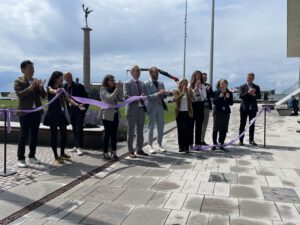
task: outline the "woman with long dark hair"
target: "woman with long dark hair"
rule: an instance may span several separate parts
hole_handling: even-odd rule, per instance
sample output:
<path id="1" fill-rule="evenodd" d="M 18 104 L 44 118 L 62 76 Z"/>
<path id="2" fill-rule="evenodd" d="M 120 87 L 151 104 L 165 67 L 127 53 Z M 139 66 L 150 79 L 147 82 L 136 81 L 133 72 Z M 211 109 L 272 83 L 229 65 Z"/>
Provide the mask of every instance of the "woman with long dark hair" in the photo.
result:
<path id="1" fill-rule="evenodd" d="M 193 124 L 193 110 L 192 103 L 195 99 L 192 89 L 188 89 L 188 81 L 187 79 L 183 79 L 179 81 L 178 86 L 178 90 L 174 90 L 174 97 L 176 104 L 175 112 L 176 114 L 176 119 L 178 135 L 179 152 L 184 152 L 189 153 L 189 146 L 193 144 L 193 132 L 192 128 Z"/>
<path id="2" fill-rule="evenodd" d="M 62 93 L 53 103 L 49 105 L 47 113 L 44 121 L 44 125 L 50 126 L 51 138 L 51 145 L 54 155 L 56 163 L 62 163 L 66 160 L 69 160 L 71 157 L 64 152 L 67 139 L 67 126 L 69 123 L 68 119 L 68 115 L 66 107 L 66 101 L 74 106 L 79 108 L 81 110 L 86 110 L 82 104 L 78 104 L 67 95 Z M 63 73 L 59 71 L 52 72 L 52 74 L 50 79 L 48 83 L 47 90 L 48 101 L 51 101 L 58 93 L 62 92 L 63 82 Z M 58 156 L 57 149 L 57 143 L 58 127 L 61 135 L 61 149 L 60 156 Z"/>
<path id="3" fill-rule="evenodd" d="M 233 96 L 232 92 L 228 89 L 228 81 L 224 79 L 218 81 L 217 85 L 217 89 L 214 93 L 214 97 L 213 104 L 214 102 L 213 113 L 213 141 L 214 145 L 218 145 L 217 139 L 219 133 L 219 144 L 221 145 L 220 150 L 227 151 L 223 146 L 225 141 L 227 132 L 228 132 L 228 128 L 230 116 L 231 111 L 230 106 L 233 105 Z M 213 147 L 212 150 L 216 150 L 216 147 Z"/>
<path id="4" fill-rule="evenodd" d="M 195 96 L 195 100 L 193 103 L 193 120 L 194 120 L 192 129 L 194 134 L 194 127 L 195 129 L 195 139 L 194 144 L 195 142 L 195 147 L 199 148 L 202 143 L 201 140 L 202 131 L 202 127 L 204 116 L 204 104 L 206 100 L 207 96 L 206 88 L 204 84 L 202 75 L 201 71 L 194 71 L 192 75 L 190 84 L 190 88 L 193 92 Z"/>
<path id="5" fill-rule="evenodd" d="M 108 153 L 108 149 L 109 141 L 111 141 L 111 155 L 114 160 L 119 160 L 116 152 L 117 148 L 117 135 L 119 120 L 119 112 L 118 108 L 110 108 L 108 109 L 101 109 L 101 117 L 104 127 L 105 131 L 103 144 L 104 146 L 104 151 L 103 156 L 105 160 L 110 160 L 111 158 Z M 100 92 L 100 96 L 102 101 L 111 105 L 115 105 L 119 101 L 123 101 L 123 96 L 122 83 L 119 81 L 117 84 L 113 75 L 106 75 L 103 80 L 102 85 Z"/>

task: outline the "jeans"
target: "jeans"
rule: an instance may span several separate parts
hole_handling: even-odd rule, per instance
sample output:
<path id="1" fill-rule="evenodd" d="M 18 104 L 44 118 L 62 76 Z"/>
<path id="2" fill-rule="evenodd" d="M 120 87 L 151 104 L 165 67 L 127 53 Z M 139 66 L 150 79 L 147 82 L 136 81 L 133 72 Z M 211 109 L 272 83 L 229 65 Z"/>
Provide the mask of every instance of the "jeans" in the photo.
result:
<path id="1" fill-rule="evenodd" d="M 41 113 L 39 112 L 33 112 L 35 113 L 30 113 L 26 115 L 20 116 L 19 119 L 21 130 L 19 139 L 18 144 L 18 160 L 25 160 L 25 146 L 30 132 L 30 139 L 29 150 L 30 148 L 29 158 L 31 158 L 35 157 L 36 152 L 37 140 L 40 122 L 41 122 Z"/>

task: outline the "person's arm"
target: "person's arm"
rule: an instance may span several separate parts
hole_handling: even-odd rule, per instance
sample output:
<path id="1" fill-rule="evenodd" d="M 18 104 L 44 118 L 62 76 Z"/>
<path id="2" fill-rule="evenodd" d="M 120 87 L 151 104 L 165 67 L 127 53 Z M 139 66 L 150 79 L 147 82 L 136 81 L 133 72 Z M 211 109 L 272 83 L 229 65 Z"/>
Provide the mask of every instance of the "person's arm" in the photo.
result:
<path id="1" fill-rule="evenodd" d="M 177 101 L 175 102 L 181 101 L 182 97 L 183 99 L 184 93 L 185 92 L 180 92 L 179 90 L 175 90 L 173 93 L 174 100 Z"/>
<path id="2" fill-rule="evenodd" d="M 261 94 L 260 87 L 258 86 L 256 86 L 256 90 L 255 95 L 256 99 L 261 99 Z"/>
<path id="3" fill-rule="evenodd" d="M 214 94 L 213 103 L 216 105 L 218 105 L 222 103 L 223 101 L 224 103 L 224 98 L 225 96 L 219 91 L 215 91 Z"/>
<path id="4" fill-rule="evenodd" d="M 232 92 L 228 92 L 229 94 L 229 98 L 227 98 L 227 100 L 230 106 L 232 106 L 234 104 L 233 99 L 233 93 Z"/>
<path id="5" fill-rule="evenodd" d="M 124 98 L 127 99 L 130 97 L 131 97 L 130 88 L 130 83 L 126 82 L 128 83 L 124 83 L 124 89 L 123 90 L 124 94 Z"/>
<path id="6" fill-rule="evenodd" d="M 119 89 L 116 88 L 114 91 L 115 92 L 110 93 L 105 89 L 107 88 L 101 88 L 100 93 L 100 98 L 104 101 L 111 101 L 117 99 L 118 94 L 119 90 Z"/>
<path id="7" fill-rule="evenodd" d="M 241 87 L 240 85 L 239 94 L 240 99 L 245 100 L 249 99 L 251 96 L 246 90 L 245 85 L 242 85 Z"/>
<path id="8" fill-rule="evenodd" d="M 15 92 L 19 99 L 24 99 L 32 94 L 32 93 L 34 89 L 36 84 L 34 83 L 33 83 L 28 87 L 24 89 L 22 87 L 21 83 L 19 79 L 15 80 L 14 84 L 14 88 Z"/>
<path id="9" fill-rule="evenodd" d="M 123 101 L 124 99 L 124 94 L 122 89 L 121 88 L 118 92 L 117 99 L 117 101 Z"/>
<path id="10" fill-rule="evenodd" d="M 39 83 L 39 93 L 42 98 L 46 98 L 47 95 L 45 89 L 44 90 L 44 85 L 46 81 L 47 80 L 40 80 Z"/>
<path id="11" fill-rule="evenodd" d="M 80 97 L 87 98 L 88 98 L 88 93 L 86 91 L 85 87 L 81 84 L 79 84 L 79 89 Z M 88 110 L 89 106 L 88 104 L 84 104 L 84 107 L 86 108 L 86 112 Z"/>

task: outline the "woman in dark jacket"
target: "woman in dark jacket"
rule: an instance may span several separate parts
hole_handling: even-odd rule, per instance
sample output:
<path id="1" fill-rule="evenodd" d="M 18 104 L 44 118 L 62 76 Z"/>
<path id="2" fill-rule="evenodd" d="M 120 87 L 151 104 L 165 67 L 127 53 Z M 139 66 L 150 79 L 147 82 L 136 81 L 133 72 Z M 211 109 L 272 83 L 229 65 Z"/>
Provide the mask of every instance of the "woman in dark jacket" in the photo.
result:
<path id="1" fill-rule="evenodd" d="M 50 126 L 51 138 L 51 145 L 54 155 L 56 163 L 62 163 L 66 160 L 69 160 L 71 157 L 64 152 L 67 139 L 67 125 L 69 124 L 67 111 L 66 106 L 66 101 L 74 106 L 79 108 L 81 110 L 85 110 L 85 107 L 82 105 L 77 103 L 73 100 L 66 94 L 62 93 L 53 103 L 49 105 L 47 113 L 44 121 L 44 125 Z M 51 101 L 56 95 L 62 91 L 63 83 L 63 73 L 58 71 L 54 71 L 48 83 L 47 91 L 48 101 Z M 58 127 L 61 134 L 61 152 L 59 158 L 57 151 L 57 143 Z"/>
<path id="2" fill-rule="evenodd" d="M 213 141 L 214 145 L 217 145 L 217 138 L 219 133 L 219 140 L 220 146 L 221 144 L 220 150 L 227 151 L 223 146 L 225 141 L 226 135 L 228 131 L 228 127 L 230 116 L 231 111 L 229 106 L 233 105 L 233 95 L 231 91 L 229 91 L 228 86 L 228 81 L 223 79 L 217 82 L 217 89 L 214 93 L 214 97 L 213 104 L 214 102 L 213 113 Z M 216 147 L 213 147 L 212 150 L 216 150 Z"/>

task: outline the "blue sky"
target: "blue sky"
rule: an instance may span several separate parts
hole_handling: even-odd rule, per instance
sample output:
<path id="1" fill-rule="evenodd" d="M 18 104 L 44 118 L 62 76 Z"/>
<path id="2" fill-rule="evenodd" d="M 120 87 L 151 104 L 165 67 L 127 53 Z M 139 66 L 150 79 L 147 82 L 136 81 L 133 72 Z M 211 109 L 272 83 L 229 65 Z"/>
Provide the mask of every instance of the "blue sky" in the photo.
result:
<path id="1" fill-rule="evenodd" d="M 128 77 L 125 70 L 136 64 L 145 67 L 156 66 L 180 77 L 182 73 L 183 53 L 183 42 L 184 0 L 91 0 L 83 2 L 94 10 L 89 16 L 89 24 L 92 29 L 91 36 L 91 81 L 96 82 L 101 82 L 104 75 L 109 73 L 116 75 L 117 79 L 125 81 Z M 261 85 L 263 89 L 272 89 L 283 90 L 297 81 L 299 68 L 299 58 L 286 58 L 286 1 L 280 0 L 216 0 L 215 41 L 215 61 L 214 72 L 215 80 L 222 78 L 228 79 L 231 87 L 237 86 L 245 81 L 245 74 L 250 71 L 256 73 L 257 83 Z M 2 12 L 0 19 L 1 32 L 0 39 L 0 52 L 1 56 L 0 71 L 0 91 L 11 91 L 13 86 L 13 80 L 20 74 L 19 65 L 22 60 L 29 59 L 35 63 L 35 77 L 47 79 L 54 70 L 67 71 L 72 71 L 74 75 L 82 80 L 82 50 L 83 36 L 81 28 L 85 25 L 81 5 L 83 0 L 22 0 L 0 0 Z M 187 78 L 195 69 L 208 72 L 209 64 L 211 0 L 188 0 Z M 162 78 L 169 88 L 175 85 L 173 81 Z M 142 80 L 148 79 L 148 73 L 142 73 Z"/>

